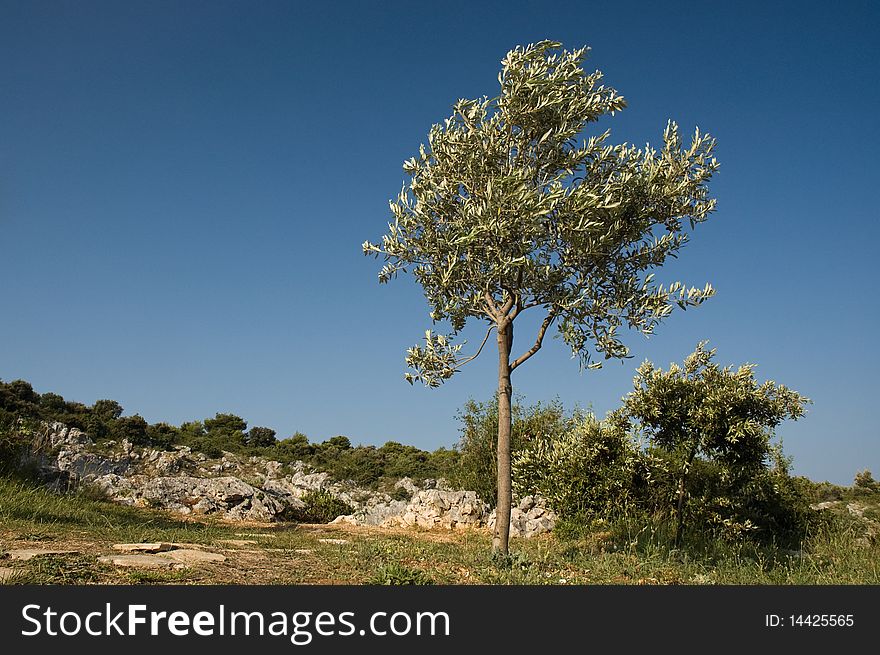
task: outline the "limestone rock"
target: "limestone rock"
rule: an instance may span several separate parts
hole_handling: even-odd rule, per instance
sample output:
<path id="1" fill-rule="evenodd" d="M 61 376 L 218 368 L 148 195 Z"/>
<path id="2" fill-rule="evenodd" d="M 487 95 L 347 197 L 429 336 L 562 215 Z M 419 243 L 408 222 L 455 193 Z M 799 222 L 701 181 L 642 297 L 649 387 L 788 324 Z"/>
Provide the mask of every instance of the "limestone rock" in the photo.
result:
<path id="1" fill-rule="evenodd" d="M 387 518 L 381 525 L 390 527 L 397 526 L 407 527 L 416 526 L 427 529 L 441 527 L 449 529 L 481 526 L 488 511 L 487 505 L 479 499 L 474 491 L 446 491 L 438 489 L 426 489 L 416 493 L 400 514 Z"/>
<path id="2" fill-rule="evenodd" d="M 546 505 L 546 501 L 542 498 L 534 496 L 526 496 L 511 508 L 510 532 L 511 536 L 524 537 L 532 537 L 552 530 L 557 520 L 555 513 Z M 496 513 L 494 509 L 487 519 L 487 527 L 494 530 L 496 523 Z"/>
<path id="3" fill-rule="evenodd" d="M 59 555 L 77 554 L 79 552 L 75 550 L 45 549 L 19 549 L 8 551 L 6 554 L 11 560 L 26 561 L 30 560 L 36 557 Z"/>
<path id="4" fill-rule="evenodd" d="M 410 495 L 410 498 L 422 489 L 409 477 L 404 477 L 397 481 L 394 486 L 395 489 L 402 489 Z"/>
<path id="5" fill-rule="evenodd" d="M 162 568 L 166 569 L 177 568 L 185 568 L 185 564 L 173 560 L 158 554 L 121 554 L 98 557 L 98 562 L 121 567 L 140 568 Z"/>
<path id="6" fill-rule="evenodd" d="M 115 544 L 111 547 L 115 550 L 132 553 L 155 553 L 172 550 L 174 547 L 172 544 L 163 542 L 155 542 L 153 543 L 139 543 Z"/>
<path id="7" fill-rule="evenodd" d="M 185 564 L 196 564 L 222 562 L 226 560 L 225 556 L 221 554 L 202 550 L 190 549 L 176 549 L 159 554 L 158 556 L 169 559 L 173 561 Z"/>

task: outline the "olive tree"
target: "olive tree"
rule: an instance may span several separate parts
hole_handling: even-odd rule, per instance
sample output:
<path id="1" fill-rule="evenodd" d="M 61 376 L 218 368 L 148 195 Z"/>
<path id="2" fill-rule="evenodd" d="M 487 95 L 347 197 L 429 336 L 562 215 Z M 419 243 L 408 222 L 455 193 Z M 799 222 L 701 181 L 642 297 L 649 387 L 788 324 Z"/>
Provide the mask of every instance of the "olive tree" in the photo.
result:
<path id="1" fill-rule="evenodd" d="M 498 355 L 497 525 L 492 550 L 508 553 L 510 502 L 511 374 L 539 351 L 548 332 L 554 325 L 583 366 L 596 367 L 605 359 L 629 356 L 617 330 L 623 325 L 647 334 L 677 306 L 698 305 L 713 293 L 712 287 L 688 288 L 679 281 L 663 287 L 648 272 L 676 253 L 688 239 L 684 228 L 706 220 L 716 203 L 708 197 L 707 183 L 717 168 L 713 138 L 698 131 L 686 146 L 675 123 L 668 122 L 660 149 L 609 144 L 609 131 L 586 135 L 587 126 L 627 106 L 615 89 L 601 84 L 602 72 L 587 73 L 582 66 L 589 49 L 564 50 L 559 42 L 543 41 L 510 51 L 502 61 L 499 95 L 455 102 L 451 117 L 431 127 L 426 145 L 402 166 L 411 179 L 389 204 L 393 219 L 380 243 L 364 242 L 363 251 L 385 260 L 378 279 L 385 283 L 401 272 L 411 271 L 424 290 L 432 321 L 449 325 L 448 335 L 427 330 L 423 344 L 408 349 L 406 380 L 437 387 L 479 354 L 494 329 Z M 540 325 L 522 353 L 514 353 L 514 324 L 525 312 L 541 312 Z M 484 323 L 486 334 L 475 353 L 465 357 L 455 340 L 470 318 Z"/>
<path id="2" fill-rule="evenodd" d="M 646 361 L 638 368 L 634 381 L 634 390 L 625 397 L 623 406 L 615 417 L 634 422 L 639 430 L 648 437 L 653 445 L 670 455 L 675 467 L 676 489 L 675 493 L 676 545 L 681 542 L 689 475 L 696 459 L 701 458 L 718 464 L 733 486 L 741 486 L 762 472 L 781 456 L 773 442 L 774 430 L 783 420 L 803 417 L 808 399 L 786 387 L 769 380 L 759 385 L 754 376 L 754 365 L 746 364 L 735 370 L 731 367 L 720 368 L 713 360 L 716 350 L 707 350 L 705 340 L 684 361 L 682 366 L 673 363 L 667 372 Z"/>

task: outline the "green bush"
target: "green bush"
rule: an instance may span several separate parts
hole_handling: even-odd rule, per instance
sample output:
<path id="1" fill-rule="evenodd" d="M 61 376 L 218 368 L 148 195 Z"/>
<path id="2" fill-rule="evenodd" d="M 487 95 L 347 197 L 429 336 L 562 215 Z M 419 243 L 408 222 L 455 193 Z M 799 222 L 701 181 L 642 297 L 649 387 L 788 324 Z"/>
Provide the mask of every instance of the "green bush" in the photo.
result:
<path id="1" fill-rule="evenodd" d="M 194 452 L 199 452 L 210 458 L 218 458 L 222 457 L 224 449 L 220 443 L 208 436 L 197 436 L 188 438 L 183 440 L 182 444 L 188 446 Z"/>
<path id="2" fill-rule="evenodd" d="M 795 548 L 817 524 L 817 514 L 810 508 L 811 494 L 803 479 L 789 476 L 787 461 L 777 454 L 776 464 L 756 470 L 748 469 L 735 473 L 722 463 L 696 458 L 692 463 L 686 481 L 686 492 L 683 510 L 684 525 L 680 537 L 684 543 L 704 542 L 706 538 L 727 541 L 749 541 Z M 639 462 L 648 469 L 649 484 L 638 487 L 638 480 L 646 474 L 636 475 L 636 489 L 634 495 L 638 514 L 651 519 L 653 532 L 674 534 L 677 530 L 670 526 L 676 522 L 675 502 L 677 498 L 680 479 L 675 458 L 665 451 L 651 448 Z"/>
<path id="3" fill-rule="evenodd" d="M 457 417 L 462 424 L 460 439 L 456 447 L 459 454 L 449 475 L 449 482 L 458 488 L 475 491 L 486 503 L 494 504 L 497 497 L 497 459 L 498 403 L 496 398 L 486 404 L 469 400 Z M 565 432 L 570 426 L 572 418 L 566 416 L 561 403 L 557 401 L 525 407 L 517 399 L 512 406 L 511 454 L 515 455 L 532 441 L 555 437 Z"/>
<path id="4" fill-rule="evenodd" d="M 641 463 L 641 455 L 624 431 L 597 420 L 591 413 L 574 418 L 572 427 L 560 434 L 546 434 L 537 437 L 513 457 L 513 477 L 514 487 L 519 495 L 539 494 L 545 497 L 553 509 L 561 518 L 571 521 L 607 520 L 635 508 L 634 482 Z"/>
<path id="5" fill-rule="evenodd" d="M 16 430 L 16 423 L 13 415 L 4 412 L 0 417 L 0 474 L 9 474 L 15 471 L 24 447 L 24 443 L 18 430 Z"/>
<path id="6" fill-rule="evenodd" d="M 35 480 L 41 478 L 37 463 L 39 455 L 44 454 L 50 449 L 45 425 L 40 425 L 38 420 L 21 418 L 0 409 L 0 475 L 15 477 L 22 480 Z"/>
<path id="7" fill-rule="evenodd" d="M 305 506 L 301 508 L 291 508 L 282 516 L 286 520 L 305 523 L 328 523 L 339 516 L 353 513 L 355 509 L 326 490 L 320 489 L 307 492 L 301 499 Z"/>
<path id="8" fill-rule="evenodd" d="M 872 491 L 880 491 L 880 484 L 874 479 L 870 470 L 867 469 L 857 472 L 854 479 L 854 487 L 865 490 Z"/>

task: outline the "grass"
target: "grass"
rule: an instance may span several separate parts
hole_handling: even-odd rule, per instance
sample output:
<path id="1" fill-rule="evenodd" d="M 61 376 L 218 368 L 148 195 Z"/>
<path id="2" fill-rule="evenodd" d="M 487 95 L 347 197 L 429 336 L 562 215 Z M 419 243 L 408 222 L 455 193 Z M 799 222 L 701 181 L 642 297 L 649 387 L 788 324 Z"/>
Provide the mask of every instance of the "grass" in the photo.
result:
<path id="1" fill-rule="evenodd" d="M 75 554 L 37 557 L 27 561 L 0 561 L 0 565 L 16 571 L 6 584 L 515 584 L 528 585 L 563 584 L 880 584 L 880 543 L 866 539 L 860 522 L 841 517 L 818 529 L 797 551 L 732 544 L 693 537 L 684 550 L 671 549 L 664 532 L 633 528 L 612 533 L 591 533 L 512 540 L 512 556 L 502 560 L 490 557 L 491 536 L 485 531 L 424 531 L 331 525 L 230 523 L 217 520 L 181 518 L 161 511 L 117 505 L 83 494 L 57 495 L 29 483 L 0 477 L 0 552 L 24 547 L 75 550 Z M 114 542 L 162 541 L 193 544 L 224 554 L 228 560 L 181 570 L 147 570 L 125 569 L 99 563 L 96 557 L 111 552 Z"/>

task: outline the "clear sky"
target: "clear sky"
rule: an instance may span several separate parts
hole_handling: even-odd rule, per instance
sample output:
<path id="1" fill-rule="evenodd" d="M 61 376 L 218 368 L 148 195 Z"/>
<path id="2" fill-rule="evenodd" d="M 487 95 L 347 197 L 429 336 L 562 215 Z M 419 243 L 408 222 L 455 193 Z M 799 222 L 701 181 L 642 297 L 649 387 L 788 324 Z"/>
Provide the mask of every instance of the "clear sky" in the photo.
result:
<path id="1" fill-rule="evenodd" d="M 395 440 L 429 449 L 453 445 L 459 434 L 455 413 L 468 398 L 489 399 L 494 391 L 496 359 L 488 352 L 439 390 L 411 387 L 404 381 L 404 352 L 430 325 L 426 303 L 411 279 L 377 284 L 378 261 L 361 255 L 360 243 L 381 237 L 389 218 L 387 203 L 406 179 L 401 167 L 457 98 L 496 94 L 500 60 L 511 47 L 548 38 L 593 49 L 590 61 L 631 105 L 608 122 L 614 142 L 658 143 L 669 117 L 689 133 L 696 125 L 717 137 L 721 168 L 711 186 L 719 208 L 658 280 L 715 285 L 718 295 L 699 308 L 677 313 L 650 339 L 628 334 L 634 358 L 582 374 L 561 341 L 553 341 L 516 373 L 513 386 L 529 402 L 554 398 L 604 414 L 630 389 L 634 369 L 645 357 L 665 367 L 689 354 L 700 339 L 709 339 L 721 364 L 757 363 L 757 377 L 786 384 L 814 400 L 806 417 L 779 429 L 796 473 L 844 484 L 865 467 L 880 473 L 880 429 L 871 406 L 878 398 L 876 251 L 878 241 L 880 9 L 872 2 L 375 2 L 0 2 L 0 379 L 28 379 L 39 392 L 53 391 L 86 404 L 109 397 L 151 421 L 183 422 L 227 411 L 288 436 L 299 429 L 316 442 L 341 433 L 362 444 Z"/>

